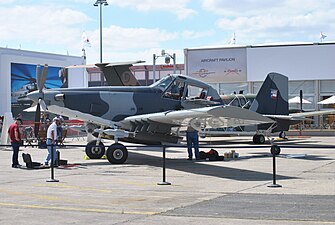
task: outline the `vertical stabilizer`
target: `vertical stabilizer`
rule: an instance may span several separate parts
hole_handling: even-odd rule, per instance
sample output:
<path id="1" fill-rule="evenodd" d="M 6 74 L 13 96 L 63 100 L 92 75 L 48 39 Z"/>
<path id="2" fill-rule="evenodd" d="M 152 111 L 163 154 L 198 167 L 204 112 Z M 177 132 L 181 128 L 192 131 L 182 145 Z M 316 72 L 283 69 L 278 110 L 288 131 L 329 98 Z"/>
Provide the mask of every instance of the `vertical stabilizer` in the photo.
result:
<path id="1" fill-rule="evenodd" d="M 113 86 L 138 86 L 140 85 L 138 81 L 130 70 L 129 68 L 135 63 L 139 63 L 143 61 L 133 61 L 135 62 L 115 63 L 102 63 L 94 64 L 99 67 L 103 73 L 108 85 Z"/>
<path id="2" fill-rule="evenodd" d="M 266 78 L 257 95 L 250 108 L 250 110 L 257 112 L 261 114 L 272 115 L 289 115 L 288 94 L 288 78 L 282 74 L 276 73 L 269 73 Z"/>

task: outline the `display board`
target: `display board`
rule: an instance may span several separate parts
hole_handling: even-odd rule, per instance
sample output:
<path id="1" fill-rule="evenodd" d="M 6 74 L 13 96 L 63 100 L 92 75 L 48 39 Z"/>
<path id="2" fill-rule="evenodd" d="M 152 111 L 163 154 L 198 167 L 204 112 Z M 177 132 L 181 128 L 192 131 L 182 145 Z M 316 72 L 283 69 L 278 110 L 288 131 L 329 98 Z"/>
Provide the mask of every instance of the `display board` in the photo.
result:
<path id="1" fill-rule="evenodd" d="M 235 48 L 203 49 L 185 49 L 185 66 L 187 75 L 201 80 L 205 82 L 214 83 L 224 83 L 241 82 L 245 82 L 247 78 L 246 67 L 247 69 L 246 60 L 246 48 L 239 48 Z"/>

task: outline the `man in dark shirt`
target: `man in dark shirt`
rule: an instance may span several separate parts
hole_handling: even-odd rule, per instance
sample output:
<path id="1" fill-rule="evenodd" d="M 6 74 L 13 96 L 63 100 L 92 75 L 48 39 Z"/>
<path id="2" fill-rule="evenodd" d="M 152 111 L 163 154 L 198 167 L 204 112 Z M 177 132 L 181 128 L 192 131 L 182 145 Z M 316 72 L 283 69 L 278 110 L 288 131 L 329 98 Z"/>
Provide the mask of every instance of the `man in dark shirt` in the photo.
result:
<path id="1" fill-rule="evenodd" d="M 13 151 L 12 162 L 12 167 L 14 168 L 18 168 L 22 165 L 20 165 L 18 159 L 19 149 L 20 144 L 21 146 L 22 139 L 21 141 L 21 136 L 19 126 L 22 125 L 22 119 L 20 118 L 16 118 L 15 122 L 9 126 L 8 132 Z"/>

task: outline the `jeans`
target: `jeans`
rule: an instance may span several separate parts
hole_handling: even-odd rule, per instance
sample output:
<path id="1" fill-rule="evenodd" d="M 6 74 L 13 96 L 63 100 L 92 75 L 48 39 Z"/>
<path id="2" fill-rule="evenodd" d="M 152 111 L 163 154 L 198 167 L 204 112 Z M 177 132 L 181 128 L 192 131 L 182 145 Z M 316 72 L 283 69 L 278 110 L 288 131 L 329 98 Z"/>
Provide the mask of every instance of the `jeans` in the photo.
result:
<path id="1" fill-rule="evenodd" d="M 196 159 L 198 159 L 200 158 L 199 149 L 199 140 L 198 132 L 196 131 L 194 132 L 187 132 L 186 136 L 187 140 L 188 153 L 188 157 L 191 159 L 193 156 L 192 151 L 192 147 L 194 147 L 195 151 L 195 155 Z"/>
<path id="2" fill-rule="evenodd" d="M 13 151 L 12 160 L 12 166 L 14 166 L 19 165 L 18 156 L 19 152 L 19 148 L 20 144 L 19 142 L 13 142 L 11 143 Z"/>
<path id="3" fill-rule="evenodd" d="M 52 141 L 51 139 L 47 139 L 46 141 L 48 152 L 48 154 L 45 160 L 45 165 L 49 165 L 48 164 L 51 159 L 51 150 L 53 147 L 53 164 L 56 165 L 56 145 L 52 145 Z"/>

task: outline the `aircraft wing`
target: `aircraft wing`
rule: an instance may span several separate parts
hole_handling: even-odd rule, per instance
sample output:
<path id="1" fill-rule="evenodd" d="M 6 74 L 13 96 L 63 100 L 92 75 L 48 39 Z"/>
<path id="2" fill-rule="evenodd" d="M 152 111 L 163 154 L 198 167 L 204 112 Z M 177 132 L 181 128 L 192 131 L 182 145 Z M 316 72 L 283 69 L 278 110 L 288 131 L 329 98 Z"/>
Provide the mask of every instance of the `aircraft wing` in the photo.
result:
<path id="1" fill-rule="evenodd" d="M 209 128 L 232 127 L 266 123 L 273 123 L 273 120 L 262 115 L 258 113 L 245 109 L 233 106 L 229 106 L 224 106 L 205 107 L 194 109 L 163 112 L 132 116 L 127 117 L 122 121 L 119 122 L 122 124 L 134 124 L 138 123 L 149 124 L 153 123 L 165 125 L 172 127 L 174 126 L 178 127 L 183 126 L 191 126 L 196 129 L 200 129 L 205 127 Z"/>
<path id="2" fill-rule="evenodd" d="M 118 125 L 118 124 L 110 120 L 105 119 L 100 117 L 85 113 L 80 112 L 75 110 L 67 109 L 69 108 L 62 107 L 55 105 L 50 105 L 52 106 L 48 106 L 48 111 L 53 113 L 56 114 L 63 115 L 71 118 L 75 118 L 89 123 L 93 123 L 99 125 L 107 127 L 113 127 Z"/>
<path id="3" fill-rule="evenodd" d="M 265 116 L 272 119 L 292 120 L 296 121 L 300 121 L 307 120 L 307 117 L 314 116 L 322 115 L 335 114 L 335 110 L 327 110 L 323 111 L 316 111 L 306 112 L 296 113 L 292 113 L 288 115 L 263 115 Z"/>

